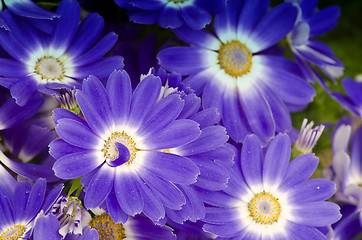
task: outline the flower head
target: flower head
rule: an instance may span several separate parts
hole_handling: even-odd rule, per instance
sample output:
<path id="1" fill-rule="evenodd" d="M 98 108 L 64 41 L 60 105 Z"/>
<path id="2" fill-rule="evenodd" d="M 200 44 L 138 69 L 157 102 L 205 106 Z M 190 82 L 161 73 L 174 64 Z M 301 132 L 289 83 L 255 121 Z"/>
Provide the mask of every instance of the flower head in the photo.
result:
<path id="1" fill-rule="evenodd" d="M 325 239 L 325 236 L 316 228 L 330 225 L 341 218 L 338 205 L 324 201 L 335 193 L 335 184 L 331 181 L 324 179 L 308 179 L 314 171 L 318 164 L 318 159 L 312 154 L 301 155 L 290 162 L 290 141 L 287 135 L 279 133 L 270 143 L 264 155 L 260 140 L 254 135 L 248 135 L 241 150 L 240 158 L 236 160 L 230 171 L 230 180 L 226 189 L 218 192 L 209 192 L 205 191 L 201 193 L 206 202 L 216 207 L 207 207 L 204 230 L 224 238 L 238 237 L 244 239 L 272 239 L 299 238 L 299 234 L 303 231 L 304 237 L 311 235 L 316 239 Z"/>
<path id="2" fill-rule="evenodd" d="M 195 163 L 171 149 L 188 144 L 200 136 L 199 124 L 193 120 L 185 119 L 179 115 L 184 107 L 184 102 L 178 93 L 171 94 L 157 102 L 161 89 L 161 80 L 157 77 L 151 75 L 142 80 L 132 93 L 129 77 L 125 71 L 114 71 L 109 77 L 106 89 L 96 77 L 91 76 L 83 82 L 82 91 L 77 92 L 76 97 L 85 120 L 64 109 L 55 109 L 53 118 L 57 124 L 56 130 L 61 139 L 54 140 L 50 145 L 50 152 L 57 160 L 53 166 L 56 176 L 65 179 L 71 179 L 83 176 L 82 183 L 85 187 L 85 196 L 84 200 L 86 208 L 94 208 L 105 202 L 108 207 L 111 217 L 116 221 L 125 221 L 128 215 L 144 212 L 147 216 L 156 221 L 164 217 L 165 213 L 164 205 L 172 209 L 179 209 L 185 202 L 185 198 L 181 191 L 174 184 L 188 185 L 194 183 L 200 172 Z"/>
<path id="3" fill-rule="evenodd" d="M 104 23 L 103 18 L 94 13 L 89 15 L 79 24 L 80 18 L 80 8 L 77 1 L 63 0 L 58 7 L 56 12 L 62 16 L 53 20 L 51 27 L 51 34 L 45 34 L 32 27 L 25 19 L 13 15 L 6 10 L 3 15 L 5 23 L 8 23 L 9 29 L 0 28 L 0 45 L 14 58 L 1 58 L 0 75 L 0 83 L 11 90 L 12 97 L 16 99 L 17 104 L 22 105 L 26 104 L 30 97 L 38 91 L 49 94 L 54 93 L 54 89 L 80 87 L 79 81 L 88 76 L 92 72 L 101 78 L 105 78 L 115 69 L 121 69 L 123 66 L 123 58 L 119 56 L 115 56 L 107 58 L 101 58 L 110 50 L 117 40 L 117 36 L 113 33 L 107 34 L 97 44 L 96 42 L 101 33 Z"/>
<path id="4" fill-rule="evenodd" d="M 182 27 L 173 31 L 181 38 L 193 47 L 170 47 L 159 52 L 158 57 L 161 67 L 188 76 L 183 83 L 190 86 L 201 97 L 204 108 L 215 107 L 222 117 L 222 122 L 233 141 L 242 142 L 247 134 L 254 133 L 265 143 L 269 141 L 276 132 L 287 132 L 291 130 L 291 120 L 288 111 L 294 111 L 301 108 L 311 101 L 315 93 L 313 88 L 300 77 L 300 70 L 293 62 L 282 57 L 268 54 L 264 52 L 285 37 L 293 26 L 297 16 L 298 9 L 289 3 L 281 4 L 268 12 L 268 1 L 229 1 L 225 10 L 215 16 L 214 25 L 216 36 L 204 30 L 196 31 L 186 27 Z"/>

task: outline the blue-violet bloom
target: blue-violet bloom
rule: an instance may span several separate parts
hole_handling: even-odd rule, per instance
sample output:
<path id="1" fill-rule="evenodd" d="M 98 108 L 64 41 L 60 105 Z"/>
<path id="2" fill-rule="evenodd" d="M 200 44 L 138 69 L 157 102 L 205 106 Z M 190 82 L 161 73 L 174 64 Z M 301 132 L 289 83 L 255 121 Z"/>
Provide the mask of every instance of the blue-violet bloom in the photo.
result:
<path id="1" fill-rule="evenodd" d="M 240 156 L 235 159 L 235 164 L 230 170 L 230 179 L 225 190 L 217 192 L 202 192 L 207 203 L 214 206 L 207 207 L 204 230 L 220 236 L 216 239 L 300 239 L 301 233 L 304 239 L 328 239 L 317 227 L 325 227 L 337 221 L 341 218 L 338 204 L 324 201 L 335 193 L 335 183 L 326 179 L 308 179 L 315 170 L 318 164 L 318 159 L 311 153 L 302 155 L 296 158 L 289 163 L 291 150 L 290 138 L 285 134 L 278 134 L 270 143 L 264 155 L 260 140 L 254 135 L 247 136 L 241 150 Z"/>
<path id="2" fill-rule="evenodd" d="M 92 76 L 83 81 L 82 90 L 77 92 L 76 97 L 84 119 L 67 110 L 59 108 L 54 110 L 53 118 L 57 124 L 56 131 L 61 138 L 53 141 L 50 145 L 50 154 L 57 159 L 53 167 L 56 176 L 65 179 L 74 179 L 82 176 L 82 184 L 86 185 L 84 201 L 86 208 L 96 208 L 105 202 L 112 218 L 117 222 L 125 222 L 128 216 L 142 212 L 156 222 L 165 216 L 165 206 L 174 209 L 179 209 L 186 202 L 183 193 L 173 184 L 187 185 L 195 183 L 200 171 L 192 161 L 175 153 L 170 153 L 170 149 L 185 145 L 198 138 L 201 133 L 198 122 L 187 119 L 177 119 L 184 107 L 184 103 L 179 94 L 172 94 L 157 102 L 161 89 L 161 78 L 151 75 L 142 80 L 136 89 L 132 91 L 129 76 L 125 71 L 114 71 L 109 77 L 105 88 L 97 77 Z"/>
<path id="3" fill-rule="evenodd" d="M 202 103 L 205 108 L 216 107 L 222 118 L 222 122 L 233 141 L 241 142 L 247 134 L 254 133 L 265 143 L 271 139 L 276 132 L 287 132 L 292 128 L 289 112 L 299 110 L 312 101 L 315 91 L 301 76 L 301 72 L 296 64 L 289 60 L 280 56 L 268 55 L 265 51 L 280 41 L 292 28 L 296 19 L 298 10 L 291 3 L 284 3 L 268 11 L 269 1 L 241 0 L 231 0 L 224 11 L 215 16 L 214 25 L 216 36 L 204 30 L 197 31 L 184 27 L 174 30 L 177 35 L 192 46 L 166 48 L 158 54 L 160 65 L 168 71 L 174 71 L 184 75 L 189 75 L 184 81 L 184 85 L 189 85 L 198 95 L 202 96 Z"/>
<path id="4" fill-rule="evenodd" d="M 39 31 L 31 26 L 25 19 L 12 15 L 9 11 L 5 11 L 2 15 L 10 30 L 0 28 L 0 45 L 14 58 L 0 58 L 0 84 L 10 89 L 12 97 L 16 99 L 17 104 L 22 105 L 26 104 L 29 98 L 38 91 L 49 94 L 54 93 L 54 89 L 65 87 L 71 88 L 76 87 L 81 87 L 79 81 L 93 73 L 100 78 L 107 78 L 110 73 L 115 69 L 121 69 L 123 66 L 123 58 L 120 56 L 114 56 L 106 58 L 102 58 L 112 47 L 117 40 L 117 35 L 111 32 L 105 36 L 97 43 L 96 42 L 103 28 L 104 21 L 102 17 L 95 13 L 88 15 L 79 25 L 80 17 L 80 8 L 77 1 L 63 0 L 58 7 L 56 12 L 62 16 L 53 20 L 53 32 L 49 35 Z"/>

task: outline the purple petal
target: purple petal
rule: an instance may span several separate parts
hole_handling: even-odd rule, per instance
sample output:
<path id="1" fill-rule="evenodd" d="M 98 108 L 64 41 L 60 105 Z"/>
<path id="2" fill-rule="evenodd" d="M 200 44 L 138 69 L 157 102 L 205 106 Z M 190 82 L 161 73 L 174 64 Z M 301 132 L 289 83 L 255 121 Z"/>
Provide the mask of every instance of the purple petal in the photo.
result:
<path id="1" fill-rule="evenodd" d="M 96 13 L 92 13 L 85 18 L 83 19 L 75 36 L 68 50 L 67 51 L 68 54 L 74 58 L 80 55 L 90 48 L 92 46 L 99 36 L 102 30 L 104 25 L 104 21 L 102 17 Z"/>
<path id="2" fill-rule="evenodd" d="M 211 191 L 197 188 L 198 193 L 205 203 L 215 206 L 222 207 L 228 207 L 236 200 L 233 197 L 221 191 Z"/>
<path id="3" fill-rule="evenodd" d="M 37 214 L 40 209 L 44 199 L 46 191 L 46 180 L 42 179 L 39 178 L 34 184 L 31 190 L 26 207 L 25 213 L 26 217 L 26 219 L 32 219 Z"/>
<path id="4" fill-rule="evenodd" d="M 155 221 L 159 220 L 165 216 L 165 210 L 160 200 L 152 190 L 143 182 L 138 175 L 135 175 L 135 180 L 138 181 L 139 189 L 141 194 L 144 201 L 144 204 L 143 211 L 146 216 Z"/>
<path id="5" fill-rule="evenodd" d="M 24 215 L 24 213 L 26 209 L 26 205 L 28 201 L 32 185 L 28 182 L 21 182 L 15 184 L 16 188 L 13 197 L 14 195 L 13 203 L 14 207 L 13 208 L 13 212 L 14 220 L 19 222 L 26 221 L 26 215 Z"/>
<path id="6" fill-rule="evenodd" d="M 247 88 L 239 86 L 239 99 L 242 107 L 246 116 L 248 122 L 251 129 L 263 142 L 268 142 L 275 132 L 275 124 L 270 107 L 265 98 L 258 88 L 254 85 Z M 239 84 L 242 85 L 241 81 L 239 81 Z"/>
<path id="7" fill-rule="evenodd" d="M 141 142 L 147 150 L 154 149 L 168 149 L 178 147 L 189 143 L 199 137 L 201 132 L 199 128 L 197 123 L 191 120 L 185 119 L 182 119 L 174 121 L 165 128 L 157 133 L 154 134 Z"/>
<path id="8" fill-rule="evenodd" d="M 57 8 L 57 12 L 60 16 L 59 18 L 52 20 L 55 22 L 55 26 L 50 44 L 54 49 L 60 49 L 65 51 L 68 47 L 73 39 L 73 38 L 77 31 L 80 19 L 80 7 L 77 1 L 62 1 Z"/>
<path id="9" fill-rule="evenodd" d="M 63 189 L 63 184 L 60 184 L 57 186 L 48 193 L 41 210 L 45 212 L 43 213 L 48 213 L 48 212 L 54 204 L 61 194 Z"/>
<path id="10" fill-rule="evenodd" d="M 177 148 L 176 147 L 176 152 L 183 156 L 199 154 L 205 152 L 207 152 L 213 150 L 227 142 L 228 138 L 226 134 L 225 128 L 224 128 L 220 126 L 211 126 L 206 128 L 202 129 L 200 136 L 195 140 L 192 142 Z"/>
<path id="11" fill-rule="evenodd" d="M 185 86 L 189 86 L 192 90 L 194 90 L 197 95 L 197 96 L 201 96 L 201 94 L 204 88 L 209 81 L 213 79 L 218 70 L 216 69 L 218 68 L 208 68 L 206 69 L 191 75 L 184 80 L 183 82 Z"/>
<path id="12" fill-rule="evenodd" d="M 259 1 L 251 0 L 246 0 L 243 6 L 239 15 L 237 27 L 237 31 L 238 39 L 242 40 L 246 40 L 252 32 L 255 27 L 258 23 L 265 15 L 267 12 L 270 2 L 269 0 L 265 1 L 266 0 L 257 0 Z"/>
<path id="13" fill-rule="evenodd" d="M 144 162 L 141 163 L 142 167 L 146 169 L 160 177 L 173 183 L 188 185 L 196 182 L 196 177 L 200 174 L 199 170 L 195 164 L 187 158 L 173 154 L 161 152 L 153 151 L 149 151 L 145 152 L 143 151 L 137 153 L 137 158 L 144 159 Z"/>
<path id="14" fill-rule="evenodd" d="M 129 112 L 130 108 L 130 104 L 132 95 L 132 91 L 130 79 L 126 71 L 117 71 L 115 70 L 109 77 L 106 88 L 109 98 L 110 104 L 116 125 L 119 125 L 125 122 L 128 117 Z"/>
<path id="15" fill-rule="evenodd" d="M 298 223 L 303 225 L 319 227 L 326 226 L 334 223 L 338 221 L 341 217 L 341 215 L 339 211 L 340 207 L 336 204 L 331 202 L 307 202 L 309 203 L 304 203 L 296 206 L 292 209 L 291 209 L 293 217 L 293 222 Z"/>
<path id="16" fill-rule="evenodd" d="M 52 118 L 56 125 L 58 122 L 58 120 L 65 118 L 74 120 L 79 122 L 85 126 L 89 127 L 87 122 L 83 119 L 72 112 L 68 110 L 61 108 L 57 108 L 53 110 L 53 114 Z"/>
<path id="17" fill-rule="evenodd" d="M 87 190 L 84 199 L 84 203 L 87 208 L 95 208 L 99 206 L 107 197 L 113 187 L 114 173 L 116 169 L 111 167 L 107 164 L 103 164 L 96 174 L 94 175 L 87 188 Z"/>
<path id="18" fill-rule="evenodd" d="M 11 174 L 1 165 L 0 166 L 0 191 L 1 191 L 7 195 L 9 196 L 13 195 L 14 192 L 16 187 L 17 182 Z"/>
<path id="19" fill-rule="evenodd" d="M 204 219 L 206 212 L 203 201 L 201 199 L 197 192 L 192 186 L 179 185 L 180 189 L 182 189 L 183 192 L 186 198 L 186 203 L 182 208 L 180 211 L 177 211 L 183 220 L 183 221 L 187 219 L 193 222 L 195 222 L 200 219 Z"/>
<path id="20" fill-rule="evenodd" d="M 24 59 L 28 59 L 28 52 L 24 46 L 15 38 L 11 31 L 7 30 L 3 28 L 0 28 L 0 44 L 4 49 L 7 53 L 8 53 L 14 58 L 20 62 L 24 62 Z"/>
<path id="21" fill-rule="evenodd" d="M 0 70 L 1 76 L 15 78 L 21 78 L 23 77 L 29 73 L 24 64 L 18 62 L 13 59 L 7 58 L 0 58 Z"/>
<path id="22" fill-rule="evenodd" d="M 262 184 L 262 173 L 263 153 L 261 147 L 261 143 L 259 139 L 254 135 L 248 135 L 245 139 L 241 152 L 241 168 L 247 184 L 252 189 Z"/>
<path id="23" fill-rule="evenodd" d="M 185 204 L 186 202 L 185 198 L 183 194 L 175 185 L 168 181 L 166 181 L 147 170 L 143 168 L 137 171 L 139 172 L 139 173 L 142 178 L 153 191 L 158 194 L 158 196 L 162 202 L 165 206 L 172 209 L 177 210 L 181 209 L 181 206 Z"/>
<path id="24" fill-rule="evenodd" d="M 52 182 L 60 180 L 58 178 L 54 176 L 54 172 L 50 169 L 50 167 L 39 165 L 14 161 L 8 158 L 1 152 L 0 153 L 0 161 L 7 167 L 13 171 L 18 174 L 26 177 L 30 179 L 35 180 L 41 177 L 47 179 L 48 182 Z"/>
<path id="25" fill-rule="evenodd" d="M 14 84 L 11 86 L 10 91 L 13 98 L 15 98 L 16 102 L 19 106 L 24 106 L 28 101 L 37 91 L 39 84 L 34 78 L 33 76 L 27 76 L 20 79 Z"/>
<path id="26" fill-rule="evenodd" d="M 61 139 L 55 139 L 49 144 L 50 150 L 49 148 L 49 153 L 53 158 L 58 159 L 66 155 L 79 152 L 86 151 L 87 151 L 87 149 L 79 148 L 75 146 L 68 143 Z"/>
<path id="27" fill-rule="evenodd" d="M 63 179 L 74 179 L 85 175 L 91 171 L 96 168 L 104 162 L 101 151 L 93 151 L 89 150 L 89 151 L 75 153 L 64 156 L 58 159 L 54 164 L 53 168 L 55 175 Z"/>
<path id="28" fill-rule="evenodd" d="M 289 3 L 281 4 L 274 8 L 265 15 L 255 28 L 250 35 L 246 45 L 249 46 L 253 53 L 261 51 L 268 48 L 272 46 L 278 42 L 288 34 L 293 27 L 298 13 L 298 8 Z"/>
<path id="29" fill-rule="evenodd" d="M 56 216 L 50 215 L 44 215 L 37 218 L 37 219 L 35 223 L 33 235 L 34 239 L 44 240 L 55 239 L 62 239 L 62 237 L 59 233 L 59 231 L 60 227 L 59 222 Z"/>
<path id="30" fill-rule="evenodd" d="M 234 208 L 221 208 L 207 207 L 206 210 L 206 214 L 204 221 L 208 223 L 219 224 L 229 224 L 234 221 L 239 220 L 240 216 L 239 218 L 238 213 L 237 215 L 238 210 Z"/>
<path id="31" fill-rule="evenodd" d="M 101 114 L 98 110 L 100 108 L 104 106 L 100 104 L 100 103 L 95 106 L 93 103 L 88 100 L 93 97 L 92 95 L 88 96 L 85 93 L 81 92 L 77 92 L 76 97 L 80 108 L 88 124 L 93 131 L 93 132 L 99 136 L 103 136 L 106 133 L 110 132 L 110 127 L 112 126 L 107 124 L 109 120 L 110 121 L 114 119 L 113 118 L 109 116 L 105 116 Z M 91 134 L 91 130 L 89 130 L 89 134 Z M 108 112 L 109 115 L 112 112 Z M 68 122 L 71 121 L 71 120 L 68 120 Z M 62 118 L 61 120 L 58 121 L 62 121 Z M 76 121 L 73 120 L 75 123 Z M 109 109 L 109 104 L 108 107 Z"/>
<path id="32" fill-rule="evenodd" d="M 14 217 L 12 212 L 13 206 L 12 202 L 11 201 L 11 195 L 9 195 L 2 189 L 0 189 L 1 194 L 0 195 L 0 223 L 2 227 L 5 226 L 10 226 L 14 225 Z"/>
<path id="33" fill-rule="evenodd" d="M 220 41 L 216 37 L 205 30 L 204 29 L 197 31 L 193 30 L 188 27 L 184 25 L 184 26 L 181 27 L 173 30 L 177 36 L 183 40 L 191 45 L 202 48 L 206 48 L 212 50 L 218 50 L 220 47 Z"/>
<path id="34" fill-rule="evenodd" d="M 171 47 L 160 51 L 157 57 L 160 65 L 164 68 L 169 71 L 174 71 L 179 73 L 183 75 L 187 75 L 192 74 L 199 72 L 204 69 L 208 68 L 214 65 L 217 58 L 217 53 L 212 51 L 200 48 L 190 47 Z"/>
<path id="35" fill-rule="evenodd" d="M 310 177 L 311 177 L 318 165 L 319 159 L 312 153 L 309 154 L 305 154 L 300 156 L 296 158 L 290 162 L 288 167 L 287 172 L 283 180 L 282 187 L 284 189 L 288 189 L 301 182 L 306 180 Z"/>
<path id="36" fill-rule="evenodd" d="M 312 37 L 320 35 L 325 33 L 331 30 L 338 25 L 337 20 L 339 18 L 340 14 L 340 7 L 338 6 L 330 6 L 319 11 L 309 18 L 307 20 L 308 23 L 311 27 L 311 35 Z"/>
<path id="37" fill-rule="evenodd" d="M 283 179 L 285 175 L 287 170 L 291 152 L 291 144 L 288 135 L 284 134 L 278 134 L 271 142 L 268 147 L 265 157 L 263 168 L 263 179 L 264 187 L 266 185 L 279 186 Z"/>
<path id="38" fill-rule="evenodd" d="M 134 7 L 146 10 L 155 10 L 159 9 L 165 5 L 166 4 L 162 1 L 156 0 L 150 0 L 146 2 L 141 0 L 135 0 L 131 2 Z"/>
<path id="39" fill-rule="evenodd" d="M 113 187 L 108 196 L 106 200 L 107 206 L 107 208 L 112 219 L 114 221 L 119 223 L 120 222 L 124 223 L 127 221 L 128 217 L 128 216 L 121 208 L 119 204 L 116 196 L 114 187 Z"/>
<path id="40" fill-rule="evenodd" d="M 167 6 L 167 5 L 160 11 L 159 15 L 158 22 L 161 27 L 166 28 L 171 28 L 171 29 L 180 27 L 183 23 L 180 13 L 179 9 L 171 6 Z"/>
<path id="41" fill-rule="evenodd" d="M 362 88 L 362 83 L 360 82 L 355 81 L 351 78 L 349 77 L 347 77 L 343 79 L 342 82 L 343 87 L 347 94 L 357 106 L 362 106 L 362 96 L 359 94 Z"/>
<path id="42" fill-rule="evenodd" d="M 197 5 L 187 5 L 189 6 L 184 6 L 180 8 L 182 17 L 187 25 L 191 28 L 195 30 L 200 30 L 204 28 L 205 28 L 205 26 L 211 22 L 211 17 L 209 13 L 204 9 L 196 6 Z"/>
<path id="43" fill-rule="evenodd" d="M 89 50 L 88 49 L 88 48 L 84 49 L 84 51 L 80 52 L 81 55 L 72 60 L 72 65 L 76 67 L 82 66 L 93 63 L 97 61 L 103 57 L 108 51 L 110 51 L 117 41 L 118 37 L 118 35 L 113 32 L 111 32 L 106 35 Z M 95 72 L 91 72 L 89 73 L 95 74 Z M 87 49 L 88 51 L 84 53 Z M 120 58 L 117 59 L 120 60 Z"/>
<path id="44" fill-rule="evenodd" d="M 93 131 L 79 122 L 72 119 L 68 119 L 64 118 L 59 120 L 57 125 L 56 130 L 59 136 L 66 142 L 77 147 L 88 149 L 99 149 L 99 143 L 103 141 L 103 140 L 93 133 Z"/>
<path id="45" fill-rule="evenodd" d="M 228 133 L 233 140 L 239 142 L 243 141 L 247 134 L 251 134 L 251 130 L 248 124 L 240 104 L 238 98 L 236 91 L 230 91 L 226 94 L 224 94 L 223 103 L 222 121 L 224 126 L 226 127 Z"/>
<path id="46" fill-rule="evenodd" d="M 210 0 L 206 2 L 202 0 L 196 0 L 194 4 L 205 9 L 209 12 L 214 15 L 224 10 L 226 6 L 227 5 L 225 0 Z"/>
<path id="47" fill-rule="evenodd" d="M 306 238 L 304 239 L 314 239 L 327 240 L 327 238 L 325 235 L 315 228 L 310 226 L 306 226 L 301 224 L 296 224 L 292 222 L 288 222 L 288 237 L 290 237 L 294 239 L 297 239 L 301 237 L 302 236 Z"/>
<path id="48" fill-rule="evenodd" d="M 94 61 L 86 65 L 77 66 L 74 70 L 74 74 L 70 77 L 74 78 L 79 79 L 87 78 L 90 74 L 92 74 L 96 77 L 101 79 L 108 78 L 111 73 L 116 69 L 117 70 L 121 70 L 124 66 L 123 61 L 123 57 L 119 56 L 110 56 L 112 57 L 101 58 Z"/>
<path id="49" fill-rule="evenodd" d="M 142 80 L 135 90 L 131 101 L 131 105 L 129 119 L 129 123 L 132 127 L 136 128 L 140 127 L 144 119 L 151 109 L 155 103 L 159 96 L 161 88 L 161 83 L 160 78 L 150 75 Z"/>
<path id="50" fill-rule="evenodd" d="M 206 224 L 202 227 L 204 231 L 212 233 L 222 237 L 231 237 L 238 236 L 240 233 L 246 226 L 242 220 L 241 222 L 238 218 L 238 220 L 231 221 L 226 224 L 215 225 L 213 224 Z M 244 238 L 247 239 L 258 239 L 256 238 Z"/>
<path id="51" fill-rule="evenodd" d="M 144 202 L 140 188 L 140 185 L 134 177 L 133 175 L 137 173 L 126 172 L 122 172 L 120 171 L 115 174 L 114 188 L 118 202 L 123 211 L 129 215 L 134 215 L 143 211 L 144 206 Z"/>
<path id="52" fill-rule="evenodd" d="M 304 181 L 298 184 L 294 187 L 289 190 L 288 193 L 288 201 L 291 201 L 300 204 L 306 202 L 324 201 L 331 197 L 336 191 L 336 184 L 333 182 L 329 180 L 325 179 L 309 179 L 311 180 Z"/>
<path id="53" fill-rule="evenodd" d="M 58 17 L 59 17 L 59 15 L 45 10 L 33 2 L 29 0 L 21 1 L 10 1 L 6 0 L 4 1 L 6 5 L 11 11 L 17 15 L 25 17 L 33 18 L 38 19 L 52 19 Z"/>
<path id="54" fill-rule="evenodd" d="M 218 71 L 214 76 L 205 86 L 203 90 L 202 97 L 202 101 L 203 107 L 204 109 L 209 108 L 216 108 L 219 114 L 223 115 L 222 105 L 223 107 L 223 96 L 228 93 L 228 89 L 226 89 L 226 85 L 224 84 L 220 84 L 219 78 L 220 79 L 222 79 L 224 72 L 222 71 Z"/>
<path id="55" fill-rule="evenodd" d="M 202 129 L 206 127 L 211 126 L 212 126 L 219 123 L 220 121 L 220 116 L 218 113 L 216 108 L 210 108 L 202 110 L 191 117 L 190 116 L 190 120 L 192 120 L 198 123 L 201 130 Z"/>
<path id="56" fill-rule="evenodd" d="M 193 120 L 194 115 L 197 114 L 200 109 L 201 103 L 201 99 L 194 94 L 190 94 L 181 98 L 184 100 L 184 106 L 181 112 L 178 116 L 177 119 L 189 119 Z"/>
<path id="57" fill-rule="evenodd" d="M 214 22 L 214 26 L 216 34 L 220 40 L 224 43 L 236 39 L 236 33 L 237 23 L 239 16 L 239 14 L 242 8 L 245 1 L 243 0 L 236 0 L 232 1 L 228 1 L 227 3 L 227 7 L 220 13 L 216 15 L 215 16 Z"/>
<path id="58" fill-rule="evenodd" d="M 142 126 L 136 133 L 140 135 L 146 138 L 146 137 L 155 133 L 163 129 L 176 119 L 182 110 L 184 105 L 184 101 L 180 97 L 180 95 L 176 94 L 172 94 L 160 100 L 151 110 L 147 116 Z"/>

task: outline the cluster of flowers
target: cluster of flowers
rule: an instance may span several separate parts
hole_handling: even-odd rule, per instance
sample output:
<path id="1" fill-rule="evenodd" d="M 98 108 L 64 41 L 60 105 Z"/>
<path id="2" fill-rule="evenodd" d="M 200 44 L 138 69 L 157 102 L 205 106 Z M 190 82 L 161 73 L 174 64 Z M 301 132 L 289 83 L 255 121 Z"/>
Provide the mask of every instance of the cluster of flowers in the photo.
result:
<path id="1" fill-rule="evenodd" d="M 349 78 L 342 80 L 346 95 L 330 90 L 323 76 L 334 80 L 343 74 L 344 65 L 326 44 L 314 38 L 327 32 L 337 25 L 339 7 L 333 6 L 318 10 L 316 0 L 290 1 L 271 7 L 268 0 L 117 0 L 108 5 L 117 8 L 137 24 L 127 22 L 107 23 L 99 14 L 81 10 L 80 4 L 74 0 L 61 0 L 54 13 L 51 8 L 46 10 L 29 0 L 2 0 L 0 4 L 0 137 L 0 240 L 31 239 L 37 240 L 84 239 L 320 239 L 350 239 L 360 236 L 362 227 L 362 127 L 353 132 L 351 118 L 341 120 L 333 133 L 333 162 L 324 172 L 325 178 L 311 178 L 320 161 L 311 151 L 325 127 L 304 121 L 300 132 L 293 128 L 290 113 L 303 110 L 313 99 L 316 93 L 312 85 L 317 83 L 345 108 L 358 117 L 362 117 L 361 83 Z M 172 39 L 156 47 L 156 35 L 148 35 L 138 43 L 138 34 L 145 25 L 152 24 L 167 28 Z M 284 57 L 284 50 L 276 45 L 284 40 L 294 56 L 293 60 Z M 352 134 L 350 152 L 348 145 Z"/>

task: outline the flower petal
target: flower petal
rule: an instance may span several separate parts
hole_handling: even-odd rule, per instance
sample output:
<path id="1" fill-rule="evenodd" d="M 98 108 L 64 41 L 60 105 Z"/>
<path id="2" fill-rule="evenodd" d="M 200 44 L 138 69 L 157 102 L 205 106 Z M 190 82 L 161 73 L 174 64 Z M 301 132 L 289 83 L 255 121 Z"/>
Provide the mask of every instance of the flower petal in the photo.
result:
<path id="1" fill-rule="evenodd" d="M 111 167 L 104 163 L 93 177 L 88 186 L 87 189 L 84 199 L 84 203 L 87 208 L 95 208 L 99 206 L 107 197 L 111 190 L 113 186 L 115 169 Z"/>

